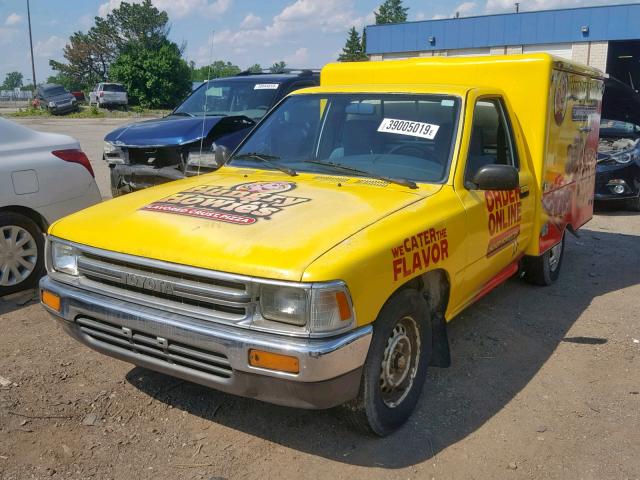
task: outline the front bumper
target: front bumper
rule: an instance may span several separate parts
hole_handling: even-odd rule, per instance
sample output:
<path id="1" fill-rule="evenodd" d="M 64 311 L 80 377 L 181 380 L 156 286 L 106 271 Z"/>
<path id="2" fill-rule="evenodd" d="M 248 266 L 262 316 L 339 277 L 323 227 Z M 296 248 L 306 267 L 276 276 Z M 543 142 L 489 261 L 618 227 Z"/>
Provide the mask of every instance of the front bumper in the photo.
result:
<path id="1" fill-rule="evenodd" d="M 52 114 L 62 114 L 67 113 L 78 110 L 78 106 L 77 103 L 71 103 L 71 104 L 60 106 L 56 105 L 55 107 L 50 107 L 49 109 Z"/>
<path id="2" fill-rule="evenodd" d="M 157 168 L 152 166 L 144 165 L 110 164 L 110 175 L 112 192 L 113 196 L 121 195 L 144 189 L 150 187 L 185 178 L 185 174 L 176 166 Z"/>
<path id="3" fill-rule="evenodd" d="M 640 165 L 633 163 L 623 165 L 598 165 L 596 175 L 595 200 L 600 201 L 632 199 L 640 196 Z M 623 181 L 624 191 L 621 193 L 614 193 L 613 186 L 618 184 Z"/>
<path id="4" fill-rule="evenodd" d="M 312 409 L 329 408 L 353 399 L 359 391 L 362 368 L 366 358 L 372 334 L 370 325 L 339 336 L 326 339 L 311 339 L 290 337 L 246 330 L 143 306 L 88 291 L 64 284 L 46 276 L 40 281 L 40 288 L 58 295 L 61 300 L 60 312 L 44 306 L 61 324 L 65 332 L 80 342 L 101 353 L 147 368 L 233 394 L 281 405 Z M 293 374 L 253 367 L 248 364 L 248 351 L 253 348 L 293 356 L 299 359 L 300 373 Z"/>

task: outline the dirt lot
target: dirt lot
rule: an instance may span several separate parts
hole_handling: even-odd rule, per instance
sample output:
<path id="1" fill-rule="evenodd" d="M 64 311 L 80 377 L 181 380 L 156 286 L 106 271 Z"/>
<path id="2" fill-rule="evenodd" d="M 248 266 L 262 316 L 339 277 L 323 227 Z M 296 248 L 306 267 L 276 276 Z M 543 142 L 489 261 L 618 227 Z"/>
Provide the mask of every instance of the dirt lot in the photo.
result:
<path id="1" fill-rule="evenodd" d="M 12 382 L 0 388 L 0 479 L 57 478 L 176 479 L 292 478 L 365 479 L 640 479 L 640 319 L 637 302 L 640 297 L 640 214 L 600 212 L 577 239 L 569 237 L 561 278 L 556 285 L 546 288 L 533 287 L 513 278 L 450 323 L 453 368 L 431 371 L 417 411 L 405 428 L 385 439 L 363 437 L 344 424 L 337 411 L 310 412 L 283 408 L 227 395 L 141 369 L 93 352 L 64 335 L 54 322 L 27 294 L 0 301 L 0 383 Z M 37 121 L 29 123 L 42 130 L 68 132 L 78 137 L 94 162 L 103 193 L 108 185 L 100 159 L 102 136 L 116 125 L 103 121 Z"/>

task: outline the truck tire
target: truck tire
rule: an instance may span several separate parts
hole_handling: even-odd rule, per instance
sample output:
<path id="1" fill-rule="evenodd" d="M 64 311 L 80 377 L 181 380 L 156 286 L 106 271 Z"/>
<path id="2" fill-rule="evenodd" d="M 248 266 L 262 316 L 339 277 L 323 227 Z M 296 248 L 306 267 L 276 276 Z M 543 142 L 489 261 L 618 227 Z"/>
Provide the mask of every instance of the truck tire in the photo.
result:
<path id="1" fill-rule="evenodd" d="M 0 212 L 0 297 L 29 288 L 34 287 L 44 272 L 44 237 L 42 231 L 33 220 L 23 215 L 12 212 Z"/>
<path id="2" fill-rule="evenodd" d="M 432 351 L 432 336 L 430 316 L 427 304 L 422 295 L 414 289 L 406 289 L 397 293 L 385 304 L 373 326 L 373 337 L 363 371 L 359 394 L 355 399 L 344 405 L 346 419 L 353 426 L 366 433 L 385 436 L 393 432 L 405 423 L 412 413 L 420 396 L 425 379 Z"/>
<path id="3" fill-rule="evenodd" d="M 550 249 L 540 256 L 529 256 L 524 258 L 524 277 L 526 281 L 532 284 L 540 286 L 548 286 L 552 284 L 558 279 L 561 269 L 564 252 L 565 235 L 563 234 L 561 241 Z"/>

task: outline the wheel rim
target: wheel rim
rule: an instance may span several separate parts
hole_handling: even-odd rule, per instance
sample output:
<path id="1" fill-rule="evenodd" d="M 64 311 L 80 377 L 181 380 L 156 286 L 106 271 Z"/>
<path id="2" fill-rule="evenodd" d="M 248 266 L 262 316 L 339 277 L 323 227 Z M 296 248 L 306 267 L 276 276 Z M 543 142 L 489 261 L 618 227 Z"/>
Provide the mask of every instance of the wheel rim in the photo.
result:
<path id="1" fill-rule="evenodd" d="M 552 272 L 554 272 L 558 269 L 560 262 L 561 254 L 562 256 L 563 242 L 561 241 L 551 248 L 549 258 L 549 267 Z"/>
<path id="2" fill-rule="evenodd" d="M 383 402 L 388 408 L 395 408 L 403 401 L 412 389 L 418 366 L 418 361 L 420 357 L 420 337 L 417 323 L 413 318 L 406 316 L 397 323 L 388 339 L 381 366 L 380 381 L 380 389 Z"/>
<path id="3" fill-rule="evenodd" d="M 0 286 L 5 287 L 15 286 L 23 282 L 32 274 L 36 267 L 38 256 L 36 241 L 30 233 L 22 227 L 9 225 L 9 226 L 0 227 Z"/>

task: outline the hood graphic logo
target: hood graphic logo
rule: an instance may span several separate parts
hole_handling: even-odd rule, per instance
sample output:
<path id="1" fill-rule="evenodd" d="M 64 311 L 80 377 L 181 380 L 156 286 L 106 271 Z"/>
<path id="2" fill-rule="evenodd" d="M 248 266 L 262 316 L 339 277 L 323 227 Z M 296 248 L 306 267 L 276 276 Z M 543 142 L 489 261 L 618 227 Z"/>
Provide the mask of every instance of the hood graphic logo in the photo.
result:
<path id="1" fill-rule="evenodd" d="M 307 202 L 309 198 L 291 196 L 282 194 L 296 188 L 296 184 L 292 182 L 270 182 L 264 181 L 246 183 L 230 186 L 206 185 L 199 185 L 175 194 L 143 207 L 142 210 L 160 212 L 192 217 L 202 218 L 241 225 L 250 225 L 255 223 L 259 220 L 268 220 L 275 214 L 287 208 Z"/>

